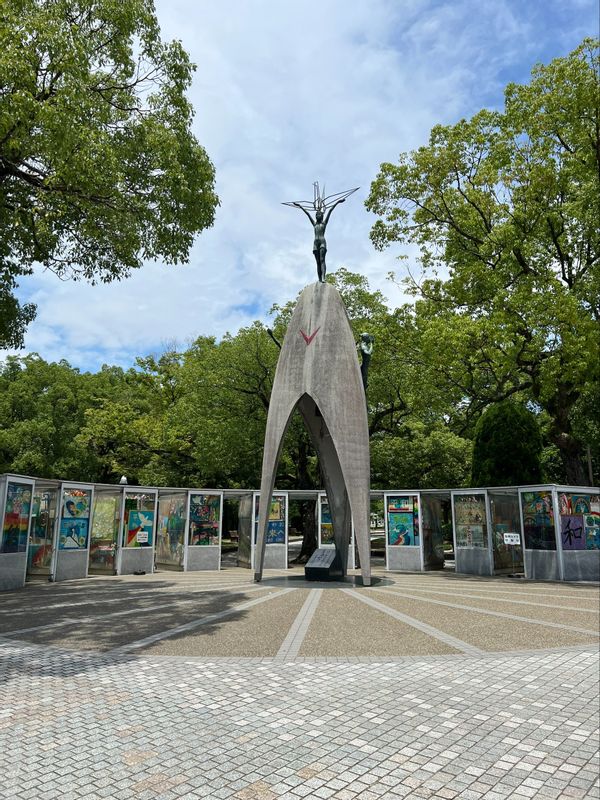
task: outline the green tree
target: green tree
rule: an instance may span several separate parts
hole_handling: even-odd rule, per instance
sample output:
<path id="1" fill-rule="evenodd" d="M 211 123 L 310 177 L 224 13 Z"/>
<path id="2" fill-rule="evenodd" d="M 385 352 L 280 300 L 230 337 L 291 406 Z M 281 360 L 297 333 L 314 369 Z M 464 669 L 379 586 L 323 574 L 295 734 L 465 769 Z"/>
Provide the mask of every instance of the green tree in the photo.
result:
<path id="1" fill-rule="evenodd" d="M 523 406 L 507 400 L 490 406 L 481 416 L 475 427 L 471 476 L 471 486 L 504 486 L 525 485 L 539 483 L 542 479 L 541 458 L 542 440 L 537 420 L 533 413 Z"/>
<path id="2" fill-rule="evenodd" d="M 117 481 L 125 473 L 130 483 L 145 485 L 172 486 L 195 485 L 193 467 L 196 463 L 188 434 L 175 410 L 182 393 L 181 368 L 182 356 L 172 347 L 159 356 L 149 356 L 136 359 L 136 367 L 121 373 L 121 379 L 114 391 L 107 391 L 92 404 L 83 410 L 84 421 L 76 443 L 95 458 L 97 480 L 110 483 Z"/>
<path id="3" fill-rule="evenodd" d="M 105 282 L 124 277 L 148 259 L 161 259 L 171 264 L 186 260 L 195 234 L 213 223 L 216 202 L 213 165 L 191 131 L 193 111 L 185 95 L 194 68 L 179 42 L 162 43 L 153 4 L 150 0 L 15 0 L 0 3 L 0 346 L 21 346 L 24 330 L 36 312 L 31 304 L 20 305 L 13 293 L 20 275 L 30 274 L 36 262 L 61 276 Z"/>
<path id="4" fill-rule="evenodd" d="M 579 396 L 598 383 L 600 334 L 600 98 L 598 41 L 587 40 L 569 56 L 534 68 L 530 84 L 507 86 L 504 112 L 482 110 L 470 120 L 432 129 L 429 145 L 401 156 L 399 164 L 382 164 L 366 206 L 380 217 L 372 229 L 372 240 L 380 249 L 395 241 L 420 247 L 424 279 L 409 281 L 418 298 L 413 313 L 414 326 L 419 330 L 420 353 L 433 385 L 447 394 L 463 416 L 468 431 L 487 405 L 511 397 L 535 402 L 547 414 L 549 439 L 561 456 L 566 480 L 577 485 L 587 482 L 582 460 L 583 444 L 573 426 L 573 415 Z"/>
<path id="5" fill-rule="evenodd" d="M 170 420 L 178 428 L 180 439 L 188 440 L 195 459 L 192 469 L 197 483 L 230 487 L 246 487 L 259 485 L 264 430 L 277 354 L 277 350 L 261 323 L 255 322 L 251 326 L 241 329 L 234 335 L 226 334 L 219 343 L 209 337 L 201 337 L 183 354 L 181 398 L 171 411 Z"/>
<path id="6" fill-rule="evenodd" d="M 466 485 L 468 479 L 472 445 L 470 441 L 456 434 L 443 422 L 425 424 L 417 419 L 410 418 L 406 422 L 394 437 L 389 435 L 373 439 L 371 446 L 371 465 L 372 487 L 381 489 L 400 488 L 413 488 L 417 489 L 459 487 Z"/>
<path id="7" fill-rule="evenodd" d="M 34 353 L 23 358 L 9 357 L 0 367 L 0 472 L 9 471 L 43 477 L 77 480 L 102 480 L 95 454 L 84 447 L 78 438 L 85 421 L 85 410 L 98 406 L 106 396 L 114 392 L 122 379 L 122 371 L 115 368 L 108 368 L 95 375 L 81 373 L 66 362 L 48 363 Z"/>

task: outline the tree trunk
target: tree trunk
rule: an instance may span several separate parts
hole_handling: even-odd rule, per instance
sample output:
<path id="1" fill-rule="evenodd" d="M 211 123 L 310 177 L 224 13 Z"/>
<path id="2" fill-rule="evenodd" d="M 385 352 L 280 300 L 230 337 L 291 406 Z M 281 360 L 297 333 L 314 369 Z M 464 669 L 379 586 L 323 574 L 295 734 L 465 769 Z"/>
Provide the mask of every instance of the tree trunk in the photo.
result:
<path id="1" fill-rule="evenodd" d="M 552 438 L 558 448 L 564 468 L 566 483 L 573 486 L 584 486 L 591 485 L 583 461 L 583 450 L 580 443 L 569 433 L 562 432 Z"/>
<path id="2" fill-rule="evenodd" d="M 562 383 L 557 385 L 556 393 L 548 404 L 547 408 L 553 419 L 549 437 L 558 448 L 564 468 L 565 480 L 568 485 L 577 486 L 588 486 L 589 482 L 584 468 L 582 443 L 573 436 L 570 418 L 570 413 L 578 397 L 577 393 L 570 384 Z"/>

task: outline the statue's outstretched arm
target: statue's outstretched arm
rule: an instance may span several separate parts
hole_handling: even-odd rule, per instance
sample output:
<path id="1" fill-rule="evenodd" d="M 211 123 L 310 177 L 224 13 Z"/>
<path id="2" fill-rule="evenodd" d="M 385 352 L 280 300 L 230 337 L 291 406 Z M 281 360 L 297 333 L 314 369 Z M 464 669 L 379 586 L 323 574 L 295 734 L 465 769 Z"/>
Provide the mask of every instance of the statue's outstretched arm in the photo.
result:
<path id="1" fill-rule="evenodd" d="M 340 199 L 333 203 L 333 204 L 328 211 L 324 221 L 324 226 L 326 227 L 328 223 L 330 217 L 335 207 L 341 203 L 345 202 L 345 198 L 340 198 Z"/>
<path id="2" fill-rule="evenodd" d="M 315 222 L 315 221 L 306 209 L 304 209 L 302 205 L 299 203 L 294 202 L 292 205 L 293 205 L 301 210 L 308 217 L 310 221 L 314 228 Z"/>

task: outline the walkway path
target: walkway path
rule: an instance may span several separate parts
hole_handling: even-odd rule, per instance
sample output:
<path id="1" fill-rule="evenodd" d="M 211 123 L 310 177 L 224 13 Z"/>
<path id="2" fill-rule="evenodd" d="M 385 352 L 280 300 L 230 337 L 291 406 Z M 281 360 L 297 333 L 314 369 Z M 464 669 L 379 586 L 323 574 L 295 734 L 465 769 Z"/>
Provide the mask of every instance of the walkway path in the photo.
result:
<path id="1" fill-rule="evenodd" d="M 237 800 L 419 798 L 598 798 L 598 587 L 459 577 L 447 574 L 389 575 L 379 571 L 373 588 L 339 584 L 306 584 L 299 573 L 270 573 L 262 585 L 251 584 L 249 572 L 235 569 L 214 573 L 165 573 L 133 578 L 101 577 L 61 584 L 38 584 L 0 598 L 0 799 L 23 800 L 230 798 Z"/>

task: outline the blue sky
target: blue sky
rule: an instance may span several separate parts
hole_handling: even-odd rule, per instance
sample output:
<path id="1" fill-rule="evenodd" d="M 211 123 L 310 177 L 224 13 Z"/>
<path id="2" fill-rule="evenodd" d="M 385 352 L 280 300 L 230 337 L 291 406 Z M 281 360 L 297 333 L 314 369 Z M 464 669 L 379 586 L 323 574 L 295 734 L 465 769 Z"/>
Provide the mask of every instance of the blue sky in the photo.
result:
<path id="1" fill-rule="evenodd" d="M 196 110 L 194 130 L 215 164 L 220 205 L 214 227 L 197 238 L 187 265 L 147 264 L 126 281 L 96 287 L 58 280 L 53 274 L 40 271 L 22 281 L 20 296 L 38 303 L 38 317 L 28 330 L 25 352 L 37 352 L 49 361 L 64 358 L 81 369 L 96 370 L 104 363 L 130 366 L 137 355 L 156 354 L 175 343 L 182 347 L 199 335 L 221 336 L 257 319 L 267 320 L 271 304 L 286 302 L 316 278 L 308 220 L 280 202 L 311 197 L 314 180 L 325 183 L 329 193 L 360 185 L 360 190 L 335 212 L 328 229 L 328 271 L 342 266 L 363 274 L 396 305 L 404 300 L 398 288 L 385 279 L 389 271 L 406 269 L 397 259 L 401 251 L 374 252 L 368 236 L 374 219 L 363 206 L 381 161 L 395 161 L 399 153 L 426 143 L 433 124 L 452 124 L 484 107 L 502 107 L 504 86 L 508 81 L 527 82 L 533 64 L 568 54 L 586 36 L 598 36 L 599 0 L 303 0 L 229 0 L 221 3 L 193 0 L 155 0 L 164 39 L 180 38 L 197 66 L 189 96 Z"/>

